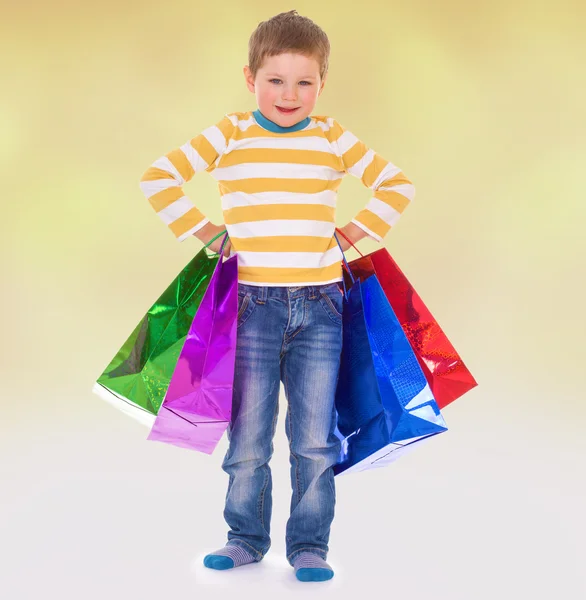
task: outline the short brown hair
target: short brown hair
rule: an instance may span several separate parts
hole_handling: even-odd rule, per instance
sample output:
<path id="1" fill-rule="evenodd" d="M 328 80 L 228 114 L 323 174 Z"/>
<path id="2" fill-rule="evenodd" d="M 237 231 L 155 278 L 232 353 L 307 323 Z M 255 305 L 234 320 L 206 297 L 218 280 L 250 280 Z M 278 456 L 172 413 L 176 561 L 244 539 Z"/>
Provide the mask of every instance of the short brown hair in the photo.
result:
<path id="1" fill-rule="evenodd" d="M 309 18 L 299 15 L 295 9 L 287 12 L 280 13 L 267 20 L 260 23 L 249 39 L 248 52 L 249 67 L 253 77 L 256 78 L 257 71 L 262 65 L 265 58 L 289 52 L 301 54 L 316 59 L 320 67 L 320 77 L 322 81 L 327 73 L 330 50 L 330 44 L 326 33 Z"/>

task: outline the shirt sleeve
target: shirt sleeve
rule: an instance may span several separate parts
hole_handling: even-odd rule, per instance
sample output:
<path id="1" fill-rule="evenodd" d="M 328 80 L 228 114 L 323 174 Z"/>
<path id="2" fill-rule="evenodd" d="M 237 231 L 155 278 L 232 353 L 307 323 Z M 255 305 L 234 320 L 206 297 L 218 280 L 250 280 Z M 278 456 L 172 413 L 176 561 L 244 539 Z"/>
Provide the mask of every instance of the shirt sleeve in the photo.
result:
<path id="1" fill-rule="evenodd" d="M 344 171 L 360 179 L 365 186 L 373 190 L 373 196 L 362 210 L 352 219 L 353 223 L 362 229 L 372 238 L 380 242 L 397 222 L 404 210 L 415 197 L 415 189 L 412 183 L 398 167 L 382 157 L 373 150 L 369 148 L 352 133 L 346 129 L 334 119 L 329 119 L 329 137 L 336 153 L 341 159 Z"/>
<path id="2" fill-rule="evenodd" d="M 178 241 L 183 241 L 203 227 L 209 220 L 183 191 L 182 185 L 192 179 L 195 173 L 203 171 L 212 172 L 218 159 L 224 152 L 235 126 L 231 115 L 226 115 L 218 123 L 204 130 L 189 141 L 159 158 L 145 171 L 140 180 L 140 188 L 162 221 L 167 225 Z"/>

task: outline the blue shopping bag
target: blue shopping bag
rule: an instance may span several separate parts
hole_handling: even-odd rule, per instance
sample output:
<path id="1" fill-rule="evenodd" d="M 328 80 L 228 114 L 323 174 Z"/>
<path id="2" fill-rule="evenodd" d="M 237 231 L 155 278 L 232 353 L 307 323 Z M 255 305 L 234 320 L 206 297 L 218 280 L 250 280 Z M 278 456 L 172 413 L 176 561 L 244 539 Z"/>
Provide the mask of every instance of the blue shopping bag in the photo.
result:
<path id="1" fill-rule="evenodd" d="M 385 466 L 421 442 L 448 429 L 416 356 L 375 274 L 362 281 L 355 280 L 344 257 L 345 263 L 353 283 L 349 291 L 344 287 L 343 330 L 343 344 L 339 379 L 336 394 L 337 427 L 336 434 L 341 441 L 341 452 L 338 462 L 333 468 L 335 475 Z"/>

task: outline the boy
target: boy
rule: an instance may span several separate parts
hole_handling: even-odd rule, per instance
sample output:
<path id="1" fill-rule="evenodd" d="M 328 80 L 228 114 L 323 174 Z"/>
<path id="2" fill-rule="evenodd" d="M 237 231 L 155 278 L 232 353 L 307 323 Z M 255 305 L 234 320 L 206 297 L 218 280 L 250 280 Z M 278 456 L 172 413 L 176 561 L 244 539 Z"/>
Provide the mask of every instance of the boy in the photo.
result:
<path id="1" fill-rule="evenodd" d="M 414 196 L 414 187 L 401 170 L 371 150 L 331 117 L 310 116 L 325 83 L 330 47 L 326 34 L 312 21 L 293 10 L 260 23 L 249 40 L 249 64 L 243 68 L 247 87 L 256 97 L 257 111 L 228 113 L 221 121 L 153 163 L 141 178 L 141 188 L 153 207 L 180 242 L 193 235 L 205 243 L 226 229 L 230 238 L 224 254 L 237 253 L 239 262 L 237 342 L 232 418 L 228 430 L 229 447 L 221 467 L 230 475 L 224 513 L 229 528 L 227 546 L 204 557 L 206 567 L 227 569 L 262 560 L 270 546 L 270 531 L 272 478 L 268 463 L 272 455 L 280 384 L 282 380 L 288 405 L 285 425 L 290 447 L 292 498 L 286 533 L 287 560 L 301 581 L 324 581 L 334 576 L 326 560 L 331 523 L 334 517 L 335 489 L 333 470 L 340 452 L 340 442 L 335 434 L 336 416 L 334 402 L 342 344 L 342 257 L 334 235 L 337 188 L 348 172 L 374 191 L 373 198 L 342 230 L 355 243 L 367 235 L 380 242 Z M 181 186 L 197 172 L 206 171 L 218 180 L 225 226 L 213 225 L 184 194 Z M 345 251 L 350 244 L 342 237 L 339 242 Z M 209 247 L 220 250 L 221 237 Z"/>

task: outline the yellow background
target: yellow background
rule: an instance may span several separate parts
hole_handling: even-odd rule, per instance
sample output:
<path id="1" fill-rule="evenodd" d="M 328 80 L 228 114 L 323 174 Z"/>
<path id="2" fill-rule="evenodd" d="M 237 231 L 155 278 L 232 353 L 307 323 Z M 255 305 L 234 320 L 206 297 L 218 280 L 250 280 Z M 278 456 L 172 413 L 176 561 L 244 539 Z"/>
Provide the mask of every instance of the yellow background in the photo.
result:
<path id="1" fill-rule="evenodd" d="M 92 384 L 156 298 L 202 245 L 194 238 L 178 244 L 139 191 L 139 178 L 151 163 L 230 112 L 256 109 L 254 98 L 244 85 L 248 37 L 259 22 L 293 7 L 326 30 L 332 45 L 328 81 L 313 113 L 333 116 L 374 150 L 401 167 L 417 188 L 416 199 L 384 241 L 474 374 L 480 386 L 444 410 L 450 432 L 390 467 L 339 481 L 338 523 L 331 540 L 349 583 L 360 581 L 358 569 L 371 571 L 361 550 L 397 535 L 395 521 L 379 522 L 374 515 L 392 513 L 393 495 L 402 489 L 412 503 L 424 496 L 442 516 L 413 519 L 415 541 L 398 538 L 405 570 L 412 552 L 435 564 L 441 584 L 435 598 L 484 598 L 461 587 L 463 561 L 471 581 L 481 577 L 477 561 L 503 560 L 482 589 L 490 596 L 503 576 L 520 594 L 526 582 L 535 598 L 558 589 L 577 599 L 585 578 L 577 563 L 584 529 L 586 241 L 585 233 L 586 107 L 586 3 L 563 0 L 553 3 L 523 1 L 295 2 L 85 2 L 3 2 L 0 26 L 0 169 L 2 173 L 2 330 L 0 450 L 12 493 L 4 497 L 4 517 L 15 524 L 6 539 L 22 540 L 72 497 L 79 480 L 91 491 L 98 472 L 102 493 L 143 474 L 145 493 L 153 471 L 173 486 L 170 470 L 186 485 L 182 492 L 192 508 L 201 500 L 196 484 L 206 473 L 213 530 L 201 545 L 196 535 L 185 545 L 187 554 L 222 544 L 221 508 L 227 482 L 219 468 L 223 449 L 208 458 L 143 440 L 147 432 L 91 394 Z M 197 174 L 184 190 L 214 222 L 222 222 L 216 183 L 207 174 Z M 371 192 L 349 176 L 340 189 L 337 219 L 341 227 L 367 202 Z M 282 470 L 276 520 L 284 522 L 288 500 L 287 447 L 280 423 L 274 471 Z M 71 507 L 61 510 L 58 531 L 44 529 L 47 547 L 53 533 L 78 531 L 70 516 L 89 517 Z M 368 501 L 373 507 L 356 528 L 356 509 Z M 58 559 L 49 571 L 59 583 L 67 577 Z M 470 534 L 469 523 L 484 523 L 484 536 Z M 425 594 L 399 578 L 396 589 Z M 77 564 L 80 586 L 93 574 Z M 454 540 L 449 559 L 443 554 L 447 538 Z M 22 560 L 30 558 L 31 547 L 22 541 Z M 376 250 L 376 242 L 363 241 L 362 252 Z M 376 568 L 380 571 L 387 559 L 375 552 Z M 193 533 L 203 531 L 185 516 Z M 113 526 L 105 515 L 99 527 Z"/>

